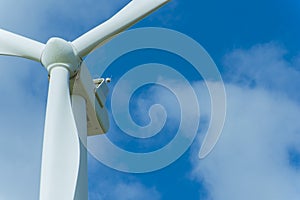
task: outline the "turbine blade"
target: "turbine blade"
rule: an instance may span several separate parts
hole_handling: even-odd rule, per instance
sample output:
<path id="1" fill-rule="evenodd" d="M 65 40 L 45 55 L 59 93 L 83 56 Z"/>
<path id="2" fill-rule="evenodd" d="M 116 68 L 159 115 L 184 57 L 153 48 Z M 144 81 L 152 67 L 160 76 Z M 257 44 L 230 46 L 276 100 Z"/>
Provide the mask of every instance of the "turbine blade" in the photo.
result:
<path id="1" fill-rule="evenodd" d="M 69 87 L 69 74 L 68 70 L 62 67 L 56 67 L 51 70 L 48 97 L 44 135 L 42 161 L 40 193 L 40 200 L 67 199 L 74 199 L 76 191 L 78 177 L 80 164 L 80 140 L 76 126 L 76 122 L 73 113 L 71 103 Z"/>
<path id="2" fill-rule="evenodd" d="M 72 42 L 77 51 L 77 52 L 80 57 L 84 57 L 96 48 L 101 45 L 108 41 L 121 32 L 128 28 L 142 19 L 157 9 L 165 4 L 171 0 L 132 0 L 131 2 L 111 18 L 102 24 L 84 34 Z"/>
<path id="3" fill-rule="evenodd" d="M 45 45 L 41 43 L 36 41 L 16 34 L 0 29 L 0 55 L 16 56 L 25 58 L 40 62 L 40 59 Z"/>

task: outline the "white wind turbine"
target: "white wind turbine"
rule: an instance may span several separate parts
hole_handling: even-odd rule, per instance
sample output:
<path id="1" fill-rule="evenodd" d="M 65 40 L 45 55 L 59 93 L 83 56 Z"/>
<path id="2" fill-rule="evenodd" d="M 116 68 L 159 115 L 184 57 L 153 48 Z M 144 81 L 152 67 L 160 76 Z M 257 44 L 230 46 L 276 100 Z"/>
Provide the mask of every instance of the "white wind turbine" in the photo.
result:
<path id="1" fill-rule="evenodd" d="M 99 134 L 107 132 L 109 125 L 106 108 L 104 106 L 108 90 L 105 79 L 92 80 L 91 76 L 89 71 L 83 62 L 83 58 L 95 49 L 107 42 L 118 34 L 131 26 L 171 0 L 133 0 L 110 19 L 71 42 L 58 38 L 50 38 L 46 44 L 41 43 L 25 37 L 0 29 L 0 55 L 4 55 L 21 57 L 33 60 L 39 62 L 48 70 L 49 76 L 49 85 L 44 134 L 41 174 L 40 187 L 40 200 L 80 200 L 88 198 L 87 158 L 86 142 L 87 144 L 87 136 Z M 200 151 L 205 156 L 213 147 L 216 144 L 219 134 L 208 134 L 205 138 Z"/>
<path id="2" fill-rule="evenodd" d="M 58 38 L 50 38 L 46 44 L 41 43 L 7 31 L 0 29 L 0 55 L 17 56 L 33 60 L 41 63 L 49 71 L 49 85 L 44 134 L 41 175 L 40 188 L 40 200 L 69 200 L 73 199 L 80 200 L 88 198 L 87 169 L 87 159 L 86 144 L 87 136 L 104 133 L 108 130 L 109 125 L 107 112 L 104 106 L 107 93 L 107 89 L 105 80 L 101 79 L 93 81 L 87 68 L 83 63 L 83 58 L 95 49 L 111 39 L 118 34 L 131 26 L 169 1 L 170 0 L 133 0 L 110 19 L 71 42 Z"/>

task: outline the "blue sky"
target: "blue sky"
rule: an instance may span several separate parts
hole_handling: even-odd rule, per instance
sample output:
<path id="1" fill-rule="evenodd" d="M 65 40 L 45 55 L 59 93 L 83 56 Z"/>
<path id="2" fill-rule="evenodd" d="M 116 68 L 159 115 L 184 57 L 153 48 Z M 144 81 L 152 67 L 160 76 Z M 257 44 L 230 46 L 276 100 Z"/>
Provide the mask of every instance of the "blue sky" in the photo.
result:
<path id="1" fill-rule="evenodd" d="M 299 1 L 294 0 L 230 1 L 209 1 L 173 0 L 173 1 L 133 27 L 162 27 L 172 29 L 186 34 L 202 45 L 217 64 L 225 83 L 227 98 L 227 116 L 222 135 L 214 151 L 204 160 L 198 160 L 198 152 L 207 127 L 210 115 L 207 90 L 200 75 L 195 73 L 191 65 L 173 55 L 166 52 L 150 50 L 137 51 L 121 57 L 106 70 L 104 75 L 112 78 L 107 106 L 111 111 L 111 98 L 115 85 L 122 75 L 135 66 L 151 62 L 156 62 L 169 65 L 184 75 L 190 82 L 198 98 L 202 116 L 196 138 L 188 150 L 175 162 L 163 169 L 148 173 L 136 174 L 121 172 L 106 166 L 89 154 L 89 199 L 170 199 L 213 200 L 268 199 L 279 200 L 288 199 L 295 200 L 300 198 L 300 126 L 298 122 L 300 111 L 300 96 L 298 92 L 300 85 L 300 54 Z M 0 199 L 38 199 L 41 152 L 48 83 L 47 72 L 40 64 L 18 58 L 0 57 L 0 133 L 2 137 L 0 141 Z M 58 2 L 29 0 L 25 1 L 1 1 L 0 12 L 0 20 L 1 28 L 25 35 L 45 43 L 50 37 L 58 36 L 70 41 L 107 19 L 129 1 L 112 0 L 84 1 L 76 0 L 71 3 L 64 0 Z M 117 126 L 111 114 L 111 128 L 107 136 L 117 145 L 129 151 L 138 152 L 152 151 L 160 148 L 174 137 L 180 118 L 179 104 L 174 95 L 164 88 L 149 84 L 134 93 L 129 108 L 135 122 L 140 125 L 149 124 L 148 110 L 152 104 L 162 104 L 168 116 L 164 127 L 156 137 L 144 140 L 130 138 Z M 101 67 L 101 56 L 105 56 L 108 47 L 105 46 L 86 59 L 93 76 L 97 76 L 97 72 Z M 175 85 L 184 94 L 187 89 L 180 82 Z M 107 156 L 114 156 L 107 152 Z M 94 60 L 99 57 L 99 62 Z"/>

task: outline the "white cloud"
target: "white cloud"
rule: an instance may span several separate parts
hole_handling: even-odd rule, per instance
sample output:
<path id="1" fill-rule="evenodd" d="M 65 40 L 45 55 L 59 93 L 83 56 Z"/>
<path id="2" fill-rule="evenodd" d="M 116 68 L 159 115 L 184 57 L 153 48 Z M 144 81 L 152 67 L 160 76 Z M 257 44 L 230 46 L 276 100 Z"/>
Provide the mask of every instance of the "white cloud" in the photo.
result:
<path id="1" fill-rule="evenodd" d="M 297 101 L 297 97 L 291 91 L 295 92 L 298 85 L 292 84 L 298 81 L 299 74 L 283 56 L 283 51 L 279 46 L 272 44 L 258 45 L 248 50 L 238 50 L 226 56 L 227 66 L 232 68 L 229 79 L 233 82 L 227 85 L 227 117 L 224 129 L 219 142 L 213 152 L 205 160 L 198 160 L 196 157 L 198 149 L 196 149 L 192 157 L 194 168 L 193 176 L 207 187 L 209 195 L 207 199 L 220 200 L 227 199 L 246 200 L 251 199 L 263 200 L 267 199 L 278 200 L 288 199 L 295 200 L 300 198 L 300 186 L 299 181 L 300 175 L 299 166 L 295 166 L 291 159 L 290 153 L 300 154 L 300 125 L 298 121 L 300 114 L 300 107 Z"/>
<path id="2" fill-rule="evenodd" d="M 124 182 L 124 180 L 120 181 L 114 180 L 110 179 L 112 180 L 103 180 L 102 183 L 97 186 L 92 190 L 97 192 L 91 192 L 89 196 L 90 196 L 91 199 L 97 199 L 114 200 L 116 199 L 125 200 L 141 199 L 146 200 L 157 200 L 161 199 L 161 197 L 158 191 L 154 188 L 148 188 L 136 181 L 130 181 Z"/>
<path id="3" fill-rule="evenodd" d="M 294 57 L 294 62 L 289 61 L 285 58 L 292 55 L 288 55 L 288 51 L 275 42 L 269 43 L 256 45 L 251 48 L 246 50 L 242 49 L 237 49 L 226 55 L 224 61 L 226 68 L 229 72 L 226 77 L 233 83 L 240 84 L 252 87 L 262 87 L 271 91 L 275 91 L 288 96 L 290 98 L 296 100 L 300 100 L 300 95 L 296 92 L 299 88 L 300 84 L 299 56 Z"/>
<path id="4" fill-rule="evenodd" d="M 300 185 L 298 182 L 300 175 L 290 164 L 288 150 L 296 145 L 300 146 L 299 138 L 300 125 L 296 122 L 300 114 L 300 107 L 292 102 L 283 98 L 271 94 L 263 90 L 256 90 L 241 88 L 234 86 L 227 86 L 228 104 L 227 120 L 220 140 L 211 155 L 204 160 L 196 161 L 196 167 L 195 172 L 200 181 L 203 178 L 214 200 L 223 199 L 275 199 L 298 199 L 300 194 Z"/>
<path id="5" fill-rule="evenodd" d="M 118 199 L 129 200 L 134 199 L 155 200 L 159 200 L 160 198 L 160 196 L 158 192 L 153 188 L 148 189 L 144 186 L 138 183 L 133 183 L 129 184 L 125 183 L 119 183 L 114 190 L 115 193 L 112 193 L 112 198 L 110 199 Z"/>

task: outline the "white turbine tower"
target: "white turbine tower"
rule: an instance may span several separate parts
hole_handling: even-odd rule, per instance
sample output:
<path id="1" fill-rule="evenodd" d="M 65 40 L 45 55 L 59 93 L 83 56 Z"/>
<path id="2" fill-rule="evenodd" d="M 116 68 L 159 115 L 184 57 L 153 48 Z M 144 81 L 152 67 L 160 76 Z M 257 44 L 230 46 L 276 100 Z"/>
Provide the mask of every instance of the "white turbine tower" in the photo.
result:
<path id="1" fill-rule="evenodd" d="M 105 81 L 101 79 L 93 81 L 87 68 L 83 63 L 83 58 L 95 49 L 111 39 L 118 34 L 131 26 L 169 1 L 170 0 L 133 0 L 110 19 L 71 42 L 58 38 L 50 38 L 46 44 L 41 43 L 15 34 L 4 30 L 0 29 L 0 55 L 17 56 L 41 62 L 44 67 L 48 70 L 50 79 L 44 132 L 40 189 L 40 200 L 69 200 L 73 199 L 80 200 L 88 198 L 87 169 L 87 159 L 86 144 L 87 136 L 104 133 L 108 130 L 109 124 L 106 110 L 104 106 L 107 93 L 107 89 Z"/>

